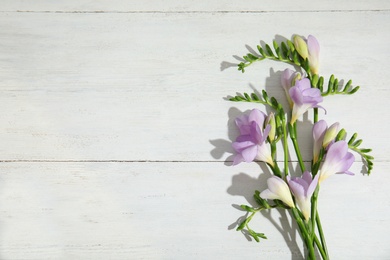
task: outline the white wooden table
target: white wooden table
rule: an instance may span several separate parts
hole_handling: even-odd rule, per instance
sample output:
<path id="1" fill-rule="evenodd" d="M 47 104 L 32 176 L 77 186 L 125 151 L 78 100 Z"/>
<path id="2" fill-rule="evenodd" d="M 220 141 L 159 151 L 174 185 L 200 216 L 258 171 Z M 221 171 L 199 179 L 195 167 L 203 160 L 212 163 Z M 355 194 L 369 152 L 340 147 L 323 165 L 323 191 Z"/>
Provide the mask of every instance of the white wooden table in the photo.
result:
<path id="1" fill-rule="evenodd" d="M 320 116 L 331 123 L 337 121 L 352 134 L 355 130 L 364 140 L 364 145 L 374 149 L 375 165 L 371 177 L 361 174 L 361 159 L 353 165 L 356 176 L 335 175 L 322 185 L 319 206 L 332 259 L 390 259 L 390 211 L 389 80 L 390 2 L 381 0 L 367 1 L 281 1 L 197 1 L 86 1 L 26 1 L 2 0 L 0 11 L 0 259 L 302 259 L 302 242 L 296 230 L 289 228 L 291 219 L 277 210 L 254 219 L 254 230 L 266 233 L 268 239 L 258 243 L 248 241 L 243 234 L 235 231 L 237 219 L 245 214 L 234 205 L 251 203 L 253 190 L 263 190 L 268 176 L 257 164 L 244 164 L 230 168 L 232 156 L 231 141 L 238 135 L 233 123 L 235 117 L 254 106 L 226 101 L 228 95 L 266 88 L 279 99 L 284 95 L 279 83 L 280 72 L 286 65 L 268 61 L 253 65 L 243 74 L 231 65 L 239 63 L 235 57 L 244 55 L 263 40 L 269 43 L 276 37 L 314 34 L 321 44 L 321 74 L 327 78 L 333 73 L 341 79 L 351 79 L 362 88 L 357 94 L 347 97 L 332 96 L 324 100 L 328 113 Z M 309 160 L 311 139 L 301 140 L 305 159 Z"/>

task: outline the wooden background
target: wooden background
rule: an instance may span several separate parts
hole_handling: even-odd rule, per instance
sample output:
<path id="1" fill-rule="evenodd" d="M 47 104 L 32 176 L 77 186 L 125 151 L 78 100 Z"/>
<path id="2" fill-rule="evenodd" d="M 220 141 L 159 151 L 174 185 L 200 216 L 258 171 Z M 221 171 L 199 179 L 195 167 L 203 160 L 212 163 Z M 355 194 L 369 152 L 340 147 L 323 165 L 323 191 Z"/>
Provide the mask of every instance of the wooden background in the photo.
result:
<path id="1" fill-rule="evenodd" d="M 334 96 L 324 99 L 327 115 L 319 114 L 330 123 L 338 121 L 350 133 L 357 132 L 364 140 L 363 146 L 374 148 L 375 166 L 371 176 L 363 175 L 360 158 L 353 166 L 354 176 L 336 175 L 324 182 L 321 189 L 319 207 L 332 259 L 390 259 L 390 201 L 389 188 L 390 180 L 389 111 L 390 2 L 382 0 L 366 1 L 260 1 L 142 1 L 48 1 L 27 1 L 1 0 L 0 12 L 0 259 L 302 259 L 302 242 L 288 214 L 276 210 L 257 216 L 251 225 L 255 230 L 266 233 L 269 239 L 258 244 L 235 231 L 236 221 L 245 214 L 236 205 L 252 203 L 252 191 L 265 189 L 269 172 L 255 163 L 230 167 L 232 156 L 231 142 L 238 135 L 233 123 L 234 118 L 255 106 L 225 101 L 227 96 L 266 88 L 270 94 L 286 102 L 279 81 L 280 73 L 287 65 L 268 61 L 253 65 L 243 74 L 236 70 L 237 57 L 244 55 L 263 41 L 270 43 L 295 34 L 316 36 L 321 46 L 321 74 L 327 78 L 333 73 L 341 79 L 351 79 L 362 89 L 354 96 Z M 304 158 L 310 161 L 311 123 L 307 120 L 300 125 Z"/>

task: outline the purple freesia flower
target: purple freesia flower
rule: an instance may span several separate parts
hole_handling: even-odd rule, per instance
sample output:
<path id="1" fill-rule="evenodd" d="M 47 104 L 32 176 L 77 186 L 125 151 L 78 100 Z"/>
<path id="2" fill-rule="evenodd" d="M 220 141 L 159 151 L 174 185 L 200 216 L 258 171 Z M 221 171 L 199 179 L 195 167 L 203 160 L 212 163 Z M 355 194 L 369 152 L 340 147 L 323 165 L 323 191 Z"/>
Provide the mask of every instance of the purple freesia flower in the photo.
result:
<path id="1" fill-rule="evenodd" d="M 295 207 L 291 194 L 290 190 L 286 182 L 282 179 L 276 176 L 271 176 L 267 181 L 268 189 L 265 190 L 261 192 L 259 196 L 264 199 L 269 199 L 273 200 L 276 199 L 280 200 L 286 204 L 290 207 L 294 208 Z"/>
<path id="2" fill-rule="evenodd" d="M 291 124 L 295 123 L 296 120 L 308 110 L 311 108 L 322 107 L 317 104 L 323 101 L 320 90 L 315 88 L 311 88 L 310 80 L 308 78 L 304 78 L 304 79 L 297 81 L 294 87 L 289 90 L 290 97 L 294 104 L 292 113 Z"/>
<path id="3" fill-rule="evenodd" d="M 261 128 L 263 128 L 264 122 L 267 116 L 264 113 L 257 109 L 253 109 L 250 113 L 249 115 L 243 115 L 236 118 L 235 122 L 237 126 L 239 129 L 241 135 L 247 135 L 251 133 L 251 123 L 254 122 Z"/>
<path id="4" fill-rule="evenodd" d="M 332 175 L 338 173 L 344 173 L 353 175 L 353 173 L 349 171 L 349 169 L 353 163 L 355 159 L 354 155 L 348 151 L 348 143 L 343 140 L 334 143 L 329 146 L 325 159 L 320 169 L 319 176 L 320 174 L 319 181 L 320 183 L 327 178 Z"/>
<path id="5" fill-rule="evenodd" d="M 295 85 L 294 82 L 296 79 L 300 79 L 301 77 L 300 73 L 299 72 L 295 72 L 292 70 L 287 68 L 287 69 L 284 70 L 281 77 L 281 82 L 282 86 L 286 93 L 287 99 L 291 108 L 293 105 L 293 103 L 290 97 L 289 91 L 292 86 Z"/>
<path id="6" fill-rule="evenodd" d="M 273 166 L 274 165 L 271 154 L 267 144 L 265 142 L 272 126 L 268 125 L 264 129 L 263 127 L 266 116 L 264 113 L 254 108 L 249 115 L 245 115 L 237 118 L 236 123 L 240 131 L 240 135 L 232 145 L 235 150 L 238 154 L 234 157 L 233 166 L 244 161 L 247 162 L 251 162 L 257 159 L 264 162 L 268 163 Z"/>
<path id="7" fill-rule="evenodd" d="M 303 177 L 298 177 L 290 178 L 290 176 L 287 176 L 288 186 L 289 184 L 290 189 L 293 194 L 300 209 L 306 221 L 309 219 L 311 210 L 311 197 L 315 190 L 317 186 L 319 178 L 318 173 L 313 179 L 310 172 L 305 171 L 302 176 Z"/>

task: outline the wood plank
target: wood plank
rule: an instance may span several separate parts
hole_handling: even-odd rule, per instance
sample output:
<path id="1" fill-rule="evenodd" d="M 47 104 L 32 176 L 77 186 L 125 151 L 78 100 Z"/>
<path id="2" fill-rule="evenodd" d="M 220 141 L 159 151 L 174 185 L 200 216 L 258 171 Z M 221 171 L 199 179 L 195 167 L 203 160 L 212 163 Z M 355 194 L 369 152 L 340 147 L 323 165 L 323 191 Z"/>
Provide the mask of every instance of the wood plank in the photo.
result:
<path id="1" fill-rule="evenodd" d="M 317 35 L 322 47 L 321 70 L 327 79 L 332 72 L 344 79 L 352 78 L 363 89 L 353 97 L 329 97 L 324 103 L 328 113 L 325 118 L 330 122 L 340 121 L 348 131 L 357 131 L 365 140 L 365 145 L 374 148 L 377 159 L 385 160 L 390 152 L 390 147 L 382 145 L 387 132 L 381 131 L 372 136 L 371 125 L 385 129 L 389 127 L 390 112 L 387 108 L 376 114 L 377 109 L 387 107 L 389 92 L 381 71 L 388 66 L 389 49 L 386 41 L 390 36 L 390 16 L 386 13 L 307 13 L 305 18 L 313 22 L 309 24 L 294 12 L 287 17 L 284 13 L 248 14 L 50 14 L 30 13 L 0 14 L 0 30 L 2 37 L 0 60 L 0 105 L 2 126 L 0 130 L 0 160 L 168 160 L 191 161 L 224 160 L 231 155 L 230 142 L 238 135 L 232 120 L 253 105 L 229 103 L 222 98 L 237 92 L 250 92 L 252 87 L 260 91 L 265 85 L 270 94 L 285 100 L 279 82 L 280 72 L 286 65 L 270 62 L 255 65 L 242 74 L 226 65 L 238 62 L 232 55 L 243 55 L 247 52 L 245 44 L 254 48 L 260 39 L 270 42 L 278 32 L 282 35 L 291 35 L 296 32 Z M 310 137 L 300 138 L 305 146 L 304 153 L 306 160 L 310 157 Z M 310 135 L 310 124 L 306 123 L 305 134 Z M 349 102 L 347 112 L 343 102 Z"/>
<path id="2" fill-rule="evenodd" d="M 260 2 L 253 0 L 242 2 L 237 2 L 224 0 L 218 1 L 198 1 L 184 0 L 180 1 L 168 0 L 129 1 L 119 0 L 111 0 L 109 5 L 105 0 L 97 0 L 93 1 L 83 0 L 53 1 L 47 0 L 30 1 L 18 0 L 3 0 L 0 11 L 57 11 L 77 12 L 81 11 L 94 12 L 151 12 L 188 12 L 195 11 L 200 12 L 215 11 L 232 12 L 243 11 L 248 12 L 257 11 L 286 11 L 291 12 L 314 11 L 334 11 L 343 10 L 347 11 L 356 10 L 388 10 L 390 7 L 389 1 L 374 0 L 369 2 L 360 0 L 353 1 L 352 5 L 349 1 L 339 1 L 335 0 L 325 1 L 315 1 L 305 0 L 297 2 L 264 0 Z"/>
<path id="3" fill-rule="evenodd" d="M 255 164 L 245 164 L 230 168 L 221 163 L 1 163 L 0 216 L 1 221 L 0 252 L 2 259 L 192 259 L 214 259 L 221 256 L 227 259 L 250 258 L 257 255 L 260 259 L 301 259 L 302 244 L 296 232 L 281 234 L 275 226 L 289 226 L 290 217 L 275 210 L 256 217 L 252 225 L 255 230 L 265 232 L 269 239 L 260 243 L 250 242 L 241 234 L 234 230 L 236 220 L 245 214 L 231 205 L 254 203 L 251 197 L 255 189 L 264 190 L 269 173 Z M 349 259 L 387 259 L 390 255 L 387 237 L 389 231 L 390 212 L 389 195 L 386 188 L 390 178 L 387 173 L 390 163 L 378 163 L 376 172 L 370 177 L 359 174 L 360 164 L 354 164 L 355 176 L 339 175 L 327 179 L 321 187 L 319 207 L 332 258 Z"/>

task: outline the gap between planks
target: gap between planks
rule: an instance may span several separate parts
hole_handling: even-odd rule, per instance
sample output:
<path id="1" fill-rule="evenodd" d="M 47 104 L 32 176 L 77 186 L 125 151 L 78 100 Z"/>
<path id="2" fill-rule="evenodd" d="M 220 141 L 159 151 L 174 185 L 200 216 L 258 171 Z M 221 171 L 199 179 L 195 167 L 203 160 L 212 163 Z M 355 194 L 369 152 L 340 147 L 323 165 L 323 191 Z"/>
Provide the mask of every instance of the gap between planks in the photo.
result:
<path id="1" fill-rule="evenodd" d="M 248 13 L 250 14 L 255 13 L 253 14 L 260 13 L 314 13 L 332 13 L 341 12 L 345 13 L 354 12 L 389 12 L 390 9 L 378 9 L 358 10 L 354 10 L 349 10 L 292 10 L 258 11 L 260 10 L 252 11 L 248 10 L 240 11 L 222 11 L 224 10 L 216 11 L 160 11 L 156 10 L 150 11 L 95 11 L 91 10 L 87 11 L 62 11 L 58 10 L 52 11 L 47 10 L 35 11 L 22 10 L 10 11 L 0 11 L 0 13 L 42 13 L 65 14 L 116 14 L 114 13 L 123 14 L 127 14 L 125 13 L 132 14 L 231 14 L 240 14 L 240 13 L 244 14 Z"/>
<path id="2" fill-rule="evenodd" d="M 231 163 L 234 161 L 226 160 L 228 161 L 216 160 L 190 160 L 186 161 L 180 160 L 0 160 L 0 163 Z M 288 163 L 298 163 L 298 160 L 289 160 Z M 379 160 L 375 163 L 382 162 L 390 162 L 390 160 Z M 308 160 L 304 160 L 303 163 L 312 163 Z M 355 163 L 360 163 L 363 161 L 357 161 L 356 159 Z M 284 161 L 277 161 L 278 163 L 282 163 Z"/>

